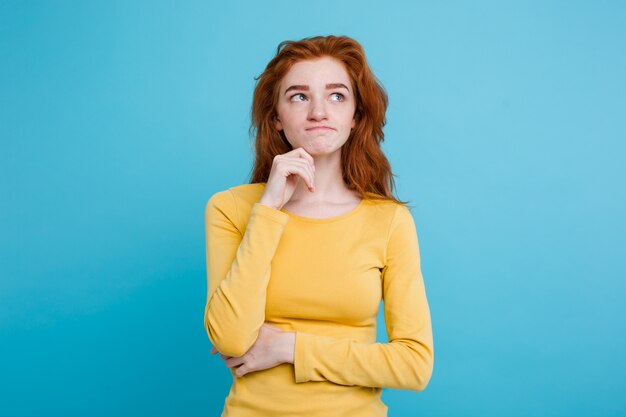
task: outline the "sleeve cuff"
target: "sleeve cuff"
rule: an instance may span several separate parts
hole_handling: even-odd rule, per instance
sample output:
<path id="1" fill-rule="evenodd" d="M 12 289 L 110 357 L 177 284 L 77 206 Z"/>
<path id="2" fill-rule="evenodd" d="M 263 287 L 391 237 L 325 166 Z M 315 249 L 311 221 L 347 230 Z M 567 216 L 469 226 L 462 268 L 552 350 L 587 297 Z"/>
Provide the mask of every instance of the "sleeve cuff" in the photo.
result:
<path id="1" fill-rule="evenodd" d="M 295 382 L 298 383 L 306 382 L 310 380 L 307 370 L 308 369 L 307 362 L 306 354 L 305 354 L 307 346 L 309 346 L 309 336 L 305 333 L 300 332 L 296 332 L 296 335 L 294 351 L 294 370 Z"/>

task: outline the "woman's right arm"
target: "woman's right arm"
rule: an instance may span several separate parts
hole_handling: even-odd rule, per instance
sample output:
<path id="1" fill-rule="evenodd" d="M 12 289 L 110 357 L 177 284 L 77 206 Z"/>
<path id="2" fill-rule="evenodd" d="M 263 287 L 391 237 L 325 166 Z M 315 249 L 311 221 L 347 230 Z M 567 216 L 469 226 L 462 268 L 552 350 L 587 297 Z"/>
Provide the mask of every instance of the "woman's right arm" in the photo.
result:
<path id="1" fill-rule="evenodd" d="M 299 181 L 303 180 L 312 193 L 314 189 L 315 168 L 313 157 L 302 148 L 296 148 L 284 154 L 275 156 L 263 196 L 253 205 L 247 225 L 242 232 L 237 226 L 242 224 L 238 218 L 238 206 L 232 190 L 218 192 L 209 199 L 205 209 L 207 280 L 207 301 L 205 309 L 204 322 L 209 338 L 218 351 L 226 356 L 237 357 L 244 355 L 254 343 L 265 320 L 266 292 L 270 277 L 271 263 L 290 215 L 279 210 L 292 196 Z"/>
<path id="2" fill-rule="evenodd" d="M 206 253 L 207 271 L 207 300 L 204 317 L 204 322 L 209 338 L 218 351 L 225 355 L 235 357 L 242 356 L 255 342 L 259 331 L 265 320 L 266 291 L 270 276 L 271 263 L 289 217 L 287 214 L 258 202 L 253 205 L 247 225 L 243 231 L 239 230 L 238 208 L 235 196 L 231 190 L 215 193 L 209 200 L 205 208 Z"/>

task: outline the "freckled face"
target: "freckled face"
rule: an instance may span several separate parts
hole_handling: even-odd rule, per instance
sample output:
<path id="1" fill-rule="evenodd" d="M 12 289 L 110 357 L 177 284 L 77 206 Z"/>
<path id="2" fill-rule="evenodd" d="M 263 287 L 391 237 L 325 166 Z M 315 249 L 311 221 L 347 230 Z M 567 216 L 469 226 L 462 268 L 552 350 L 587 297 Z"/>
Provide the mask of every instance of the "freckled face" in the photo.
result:
<path id="1" fill-rule="evenodd" d="M 286 138 L 294 148 L 302 147 L 312 155 L 329 154 L 339 150 L 347 140 L 351 130 L 355 125 L 354 115 L 356 107 L 352 84 L 343 63 L 333 58 L 323 57 L 317 59 L 301 61 L 293 65 L 281 82 L 279 99 L 276 110 L 278 115 L 275 125 L 277 130 L 283 130 Z"/>

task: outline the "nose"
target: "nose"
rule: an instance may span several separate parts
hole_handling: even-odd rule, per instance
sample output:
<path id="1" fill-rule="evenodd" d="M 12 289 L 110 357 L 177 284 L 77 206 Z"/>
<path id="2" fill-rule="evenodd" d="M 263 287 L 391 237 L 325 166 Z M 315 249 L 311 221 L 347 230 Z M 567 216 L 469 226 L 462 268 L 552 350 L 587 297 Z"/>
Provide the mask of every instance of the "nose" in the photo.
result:
<path id="1" fill-rule="evenodd" d="M 310 104 L 308 118 L 309 120 L 313 120 L 317 121 L 326 119 L 327 117 L 326 102 L 322 99 L 311 99 Z"/>

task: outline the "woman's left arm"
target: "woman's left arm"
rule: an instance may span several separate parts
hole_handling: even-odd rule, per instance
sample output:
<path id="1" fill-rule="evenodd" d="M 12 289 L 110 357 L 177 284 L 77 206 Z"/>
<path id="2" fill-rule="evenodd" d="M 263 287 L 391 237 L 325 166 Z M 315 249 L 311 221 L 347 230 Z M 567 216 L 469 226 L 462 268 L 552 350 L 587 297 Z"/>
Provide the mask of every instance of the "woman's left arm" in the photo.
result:
<path id="1" fill-rule="evenodd" d="M 431 377 L 434 363 L 434 350 L 430 312 L 421 271 L 418 241 L 414 221 L 408 208 L 399 205 L 392 223 L 387 248 L 387 261 L 382 273 L 385 323 L 389 339 L 389 343 L 365 343 L 346 338 L 339 338 L 300 332 L 296 333 L 294 358 L 295 382 L 330 381 L 341 385 L 396 388 L 420 391 L 426 387 Z"/>

